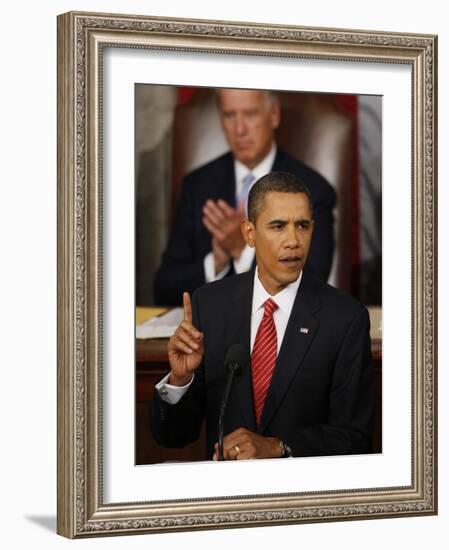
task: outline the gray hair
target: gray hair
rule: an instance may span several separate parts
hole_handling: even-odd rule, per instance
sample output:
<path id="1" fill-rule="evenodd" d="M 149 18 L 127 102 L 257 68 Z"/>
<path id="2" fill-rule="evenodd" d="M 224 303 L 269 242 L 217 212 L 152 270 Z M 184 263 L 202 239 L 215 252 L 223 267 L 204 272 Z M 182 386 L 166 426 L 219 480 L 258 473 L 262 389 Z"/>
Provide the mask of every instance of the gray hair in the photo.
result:
<path id="1" fill-rule="evenodd" d="M 277 102 L 279 102 L 279 98 L 276 92 L 269 90 L 250 90 L 246 89 L 220 88 L 215 88 L 215 95 L 218 106 L 220 110 L 220 99 L 219 95 L 221 91 L 229 90 L 246 91 L 254 91 L 263 93 L 267 97 L 268 105 L 270 108 Z"/>

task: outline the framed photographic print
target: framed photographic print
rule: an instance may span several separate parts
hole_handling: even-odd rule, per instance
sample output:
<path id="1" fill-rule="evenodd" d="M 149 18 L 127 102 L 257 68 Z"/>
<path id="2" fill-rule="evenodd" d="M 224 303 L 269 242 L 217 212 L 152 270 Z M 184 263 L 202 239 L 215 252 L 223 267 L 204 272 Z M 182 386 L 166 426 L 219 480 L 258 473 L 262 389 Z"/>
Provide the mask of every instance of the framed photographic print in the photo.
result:
<path id="1" fill-rule="evenodd" d="M 58 17 L 58 533 L 73 538 L 104 535 L 433 514 L 437 512 L 436 384 L 436 36 L 173 19 L 72 12 Z M 293 147 L 319 130 L 314 108 L 329 115 L 323 121 L 325 141 L 298 154 L 330 180 L 346 182 L 334 186 L 341 204 L 353 209 L 336 212 L 337 244 L 347 245 L 356 223 L 367 221 L 359 209 L 361 185 L 351 186 L 363 160 L 357 145 L 357 156 L 345 155 L 347 173 L 328 167 L 344 140 L 340 130 L 346 126 L 350 153 L 359 137 L 375 135 L 373 124 L 363 134 L 362 108 L 377 115 L 379 133 L 375 166 L 383 185 L 376 198 L 381 221 L 376 243 L 382 262 L 375 272 L 375 292 L 368 293 L 369 285 L 355 285 L 363 302 L 377 305 L 370 320 L 377 330 L 378 347 L 372 350 L 379 367 L 376 453 L 298 457 L 276 460 L 210 461 L 197 448 L 195 458 L 138 453 L 147 428 L 138 420 L 144 416 L 153 386 L 139 376 L 139 344 L 135 337 L 136 306 L 156 306 L 139 271 L 140 219 L 152 227 L 152 242 L 158 245 L 143 260 L 144 269 L 153 261 L 155 271 L 170 232 L 172 207 L 184 173 L 209 160 L 203 153 L 213 125 L 204 113 L 217 89 L 268 91 L 280 98 L 285 126 L 280 125 L 276 138 L 279 148 Z M 350 272 L 358 245 L 343 250 L 332 282 L 352 292 Z M 140 211 L 142 186 L 151 194 L 152 214 Z M 305 128 L 308 115 L 313 123 L 300 139 L 295 130 Z M 157 362 L 167 364 L 163 351 L 156 349 Z M 222 136 L 215 155 L 227 150 Z M 186 137 L 188 120 L 197 123 Z M 190 159 L 180 145 L 190 146 Z M 337 233 L 347 220 L 346 233 Z M 339 121 L 331 135 L 331 121 Z"/>
<path id="2" fill-rule="evenodd" d="M 316 196 L 316 187 L 322 185 L 324 200 L 315 201 L 315 226 L 311 250 L 307 262 L 326 280 L 368 305 L 372 319 L 372 350 L 375 362 L 377 396 L 372 451 L 381 452 L 381 354 L 380 321 L 374 318 L 380 314 L 382 290 L 381 271 L 382 245 L 381 216 L 382 132 L 382 96 L 282 91 L 170 86 L 166 85 L 135 84 L 136 183 L 135 250 L 137 316 L 145 320 L 137 329 L 136 354 L 136 464 L 150 464 L 170 460 L 192 460 L 204 456 L 204 436 L 181 450 L 163 448 L 153 440 L 149 423 L 148 404 L 153 398 L 152 389 L 168 370 L 167 339 L 153 338 L 161 333 L 157 327 L 181 313 L 183 291 L 192 292 L 204 283 L 204 261 L 210 251 L 209 234 L 197 205 L 205 206 L 206 199 L 220 198 L 235 206 L 233 188 L 247 163 L 253 165 L 266 151 L 266 143 L 270 146 L 269 159 L 273 158 L 272 171 L 294 171 L 301 174 Z M 237 248 L 243 246 L 243 236 L 234 236 L 240 229 L 238 224 L 230 233 L 229 242 Z M 251 249 L 242 249 L 242 260 L 234 265 L 240 273 L 250 267 L 244 262 Z M 263 160 L 251 170 L 260 175 L 270 163 Z M 234 158 L 238 161 L 238 174 L 233 173 Z M 274 115 L 276 128 L 271 129 L 270 116 Z M 334 192 L 338 198 L 336 206 L 331 206 Z M 221 107 L 224 101 L 227 110 L 225 119 Z M 305 166 L 316 171 L 307 173 Z"/>

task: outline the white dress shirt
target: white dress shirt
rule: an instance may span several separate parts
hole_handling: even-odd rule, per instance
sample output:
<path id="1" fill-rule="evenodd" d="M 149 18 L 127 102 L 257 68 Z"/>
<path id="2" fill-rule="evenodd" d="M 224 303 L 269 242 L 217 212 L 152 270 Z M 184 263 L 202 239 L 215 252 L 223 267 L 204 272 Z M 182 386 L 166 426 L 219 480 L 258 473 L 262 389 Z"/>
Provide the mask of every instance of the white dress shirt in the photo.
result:
<path id="1" fill-rule="evenodd" d="M 256 268 L 255 273 L 251 317 L 251 326 L 250 351 L 252 352 L 258 328 L 262 320 L 264 312 L 264 303 L 270 298 L 276 303 L 278 307 L 273 314 L 273 319 L 275 324 L 277 337 L 277 353 L 278 355 L 283 340 L 290 315 L 302 277 L 302 270 L 297 280 L 286 287 L 276 295 L 272 296 L 266 291 L 259 279 L 258 274 L 258 269 Z"/>
<path id="2" fill-rule="evenodd" d="M 250 350 L 252 352 L 259 324 L 261 323 L 264 311 L 264 304 L 267 299 L 271 298 L 278 306 L 273 315 L 277 336 L 277 355 L 281 347 L 290 315 L 302 277 L 302 271 L 297 280 L 289 285 L 280 292 L 273 296 L 266 291 L 259 279 L 257 266 L 254 277 L 254 286 L 251 313 Z M 192 382 L 193 378 L 187 385 L 180 387 L 168 384 L 170 372 L 155 386 L 162 400 L 170 404 L 176 404 L 182 397 Z"/>
<path id="3" fill-rule="evenodd" d="M 268 155 L 254 168 L 250 170 L 238 160 L 234 158 L 234 170 L 236 186 L 236 197 L 238 197 L 242 189 L 244 179 L 249 173 L 253 174 L 255 178 L 254 183 L 263 176 L 271 172 L 276 154 L 276 146 L 274 142 Z M 205 256 L 203 263 L 205 276 L 205 281 L 209 282 L 223 278 L 228 272 L 230 268 L 230 263 L 226 265 L 224 269 L 218 274 L 215 273 L 215 265 L 212 251 Z M 253 248 L 246 245 L 239 258 L 233 260 L 234 269 L 236 273 L 242 273 L 247 271 L 251 268 L 255 253 Z"/>

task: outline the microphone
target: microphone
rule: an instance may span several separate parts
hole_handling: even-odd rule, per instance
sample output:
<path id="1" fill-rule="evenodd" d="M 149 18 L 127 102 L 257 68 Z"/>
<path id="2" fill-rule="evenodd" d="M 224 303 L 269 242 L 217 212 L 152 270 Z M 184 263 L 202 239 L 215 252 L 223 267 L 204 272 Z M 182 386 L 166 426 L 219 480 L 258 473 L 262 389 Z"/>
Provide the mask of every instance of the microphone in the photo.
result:
<path id="1" fill-rule="evenodd" d="M 223 393 L 220 409 L 218 432 L 218 460 L 224 460 L 223 451 L 224 416 L 234 376 L 240 374 L 247 361 L 247 353 L 245 347 L 239 344 L 233 344 L 228 350 L 227 354 L 226 354 L 224 363 L 228 373 Z"/>

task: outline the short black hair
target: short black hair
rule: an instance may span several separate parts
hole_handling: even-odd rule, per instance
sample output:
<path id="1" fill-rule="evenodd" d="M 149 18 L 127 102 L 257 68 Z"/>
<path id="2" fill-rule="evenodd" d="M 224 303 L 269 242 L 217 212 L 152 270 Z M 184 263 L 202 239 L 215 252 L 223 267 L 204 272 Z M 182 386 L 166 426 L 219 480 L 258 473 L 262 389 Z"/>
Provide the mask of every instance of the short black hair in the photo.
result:
<path id="1" fill-rule="evenodd" d="M 297 176 L 288 172 L 272 172 L 258 179 L 249 191 L 247 207 L 249 221 L 255 224 L 261 210 L 265 196 L 270 192 L 293 193 L 303 193 L 307 196 L 311 213 L 313 219 L 313 209 L 310 191 L 301 179 Z"/>

